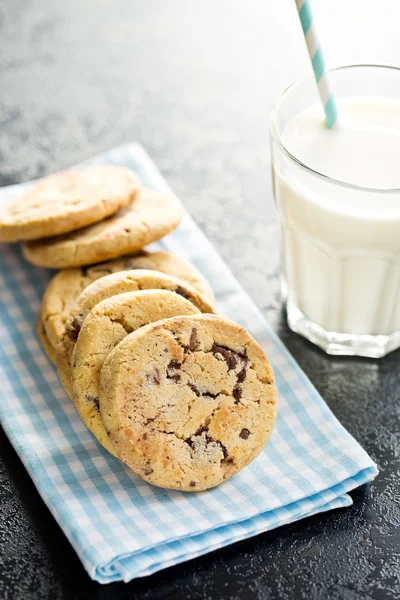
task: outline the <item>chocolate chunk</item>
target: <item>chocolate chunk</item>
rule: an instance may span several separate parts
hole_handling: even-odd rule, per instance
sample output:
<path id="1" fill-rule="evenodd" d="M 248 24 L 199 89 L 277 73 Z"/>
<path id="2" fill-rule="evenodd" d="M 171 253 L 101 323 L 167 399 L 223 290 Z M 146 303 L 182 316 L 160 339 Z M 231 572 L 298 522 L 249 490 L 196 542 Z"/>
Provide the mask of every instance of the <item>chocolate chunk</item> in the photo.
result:
<path id="1" fill-rule="evenodd" d="M 180 374 L 176 373 L 171 373 L 168 371 L 179 369 L 181 365 L 180 364 L 179 362 L 175 360 L 171 360 L 167 366 L 167 379 L 170 379 L 176 381 L 174 382 L 179 382 L 181 378 Z"/>
<path id="2" fill-rule="evenodd" d="M 85 397 L 87 401 L 93 404 L 98 408 L 99 408 L 99 398 L 88 394 L 87 393 Z"/>
<path id="3" fill-rule="evenodd" d="M 221 354 L 223 358 L 224 358 L 227 363 L 230 358 L 230 350 L 222 346 L 219 346 L 214 343 L 212 348 L 211 351 L 214 355 L 217 354 Z"/>
<path id="4" fill-rule="evenodd" d="M 144 433 L 142 437 L 142 439 L 146 440 L 148 438 L 148 434 L 146 433 Z"/>
<path id="5" fill-rule="evenodd" d="M 196 487 L 196 483 L 195 481 L 191 481 L 189 484 L 190 487 Z"/>
<path id="6" fill-rule="evenodd" d="M 243 428 L 238 436 L 242 439 L 246 440 L 248 439 L 250 435 L 250 431 L 246 428 Z"/>
<path id="7" fill-rule="evenodd" d="M 153 469 L 149 468 L 144 470 L 144 475 L 146 475 L 147 476 L 152 474 L 153 473 Z"/>
<path id="8" fill-rule="evenodd" d="M 237 374 L 237 383 L 242 383 L 246 378 L 247 373 L 246 371 L 246 367 L 242 367 L 244 368 Z"/>
<path id="9" fill-rule="evenodd" d="M 214 399 L 219 395 L 217 394 L 213 394 L 210 392 L 206 392 L 208 391 L 203 392 L 196 386 L 193 384 L 189 382 L 187 385 L 198 397 L 209 397 Z"/>
<path id="10" fill-rule="evenodd" d="M 199 390 L 194 384 L 190 383 L 188 383 L 188 387 L 197 395 L 195 396 L 201 396 L 201 392 Z"/>
<path id="11" fill-rule="evenodd" d="M 227 450 L 226 446 L 221 443 L 221 442 L 216 440 L 210 436 L 207 430 L 204 426 L 200 426 L 194 435 L 184 441 L 193 449 L 195 448 L 195 438 L 203 437 L 203 438 L 207 445 L 212 443 L 220 447 L 222 451 L 223 455 L 223 461 L 227 461 L 229 456 L 228 450 Z"/>
<path id="12" fill-rule="evenodd" d="M 244 347 L 243 352 L 240 353 L 239 351 L 238 356 L 247 364 L 249 360 L 248 357 L 247 352 L 247 348 L 245 348 Z"/>
<path id="13" fill-rule="evenodd" d="M 147 373 L 146 376 L 146 381 L 150 384 L 160 385 L 161 379 L 160 371 L 158 367 L 155 367 L 152 373 Z"/>
<path id="14" fill-rule="evenodd" d="M 80 317 L 75 317 L 71 323 L 68 327 L 68 329 L 71 335 L 74 339 L 77 339 L 79 335 L 82 325 L 82 320 L 78 318 Z"/>
<path id="15" fill-rule="evenodd" d="M 185 442 L 192 448 L 194 448 L 194 442 L 193 437 L 190 437 L 185 440 Z"/>
<path id="16" fill-rule="evenodd" d="M 203 397 L 209 397 L 213 399 L 215 399 L 218 395 L 219 394 L 214 394 L 210 392 L 202 392 L 201 395 Z"/>
<path id="17" fill-rule="evenodd" d="M 192 352 L 193 351 L 197 348 L 198 340 L 197 333 L 197 329 L 195 328 L 193 328 L 191 334 L 189 344 L 189 348 Z"/>
<path id="18" fill-rule="evenodd" d="M 167 374 L 167 378 L 172 380 L 176 382 L 176 383 L 180 381 L 181 377 L 178 373 L 171 375 Z"/>
<path id="19" fill-rule="evenodd" d="M 235 369 L 236 366 L 238 361 L 237 356 L 235 353 L 231 352 L 230 355 L 230 356 L 227 362 L 228 366 L 228 369 L 231 370 Z"/>
<path id="20" fill-rule="evenodd" d="M 185 442 L 192 448 L 194 448 L 195 442 L 194 438 L 204 437 L 204 439 L 206 443 L 207 444 L 214 441 L 212 437 L 208 434 L 207 429 L 201 426 L 194 435 L 186 439 Z"/>
<path id="21" fill-rule="evenodd" d="M 242 396 L 242 389 L 239 387 L 235 387 L 233 391 L 233 397 L 235 398 L 236 402 L 237 403 L 238 403 Z"/>
<path id="22" fill-rule="evenodd" d="M 178 361 L 172 359 L 167 366 L 167 369 L 179 369 L 181 365 Z"/>
<path id="23" fill-rule="evenodd" d="M 219 354 L 223 357 L 226 362 L 228 366 L 228 370 L 233 370 L 236 366 L 238 362 L 238 357 L 240 356 L 242 358 L 241 354 L 239 354 L 223 346 L 220 346 L 214 343 L 214 344 L 211 350 L 214 355 Z"/>
<path id="24" fill-rule="evenodd" d="M 215 443 L 220 446 L 221 449 L 223 453 L 223 459 L 225 462 L 228 458 L 229 454 L 227 449 L 225 445 L 223 445 L 220 441 L 216 441 Z"/>
<path id="25" fill-rule="evenodd" d="M 234 369 L 240 360 L 247 364 L 249 360 L 247 354 L 246 348 L 241 352 L 237 352 L 225 346 L 218 346 L 214 341 L 214 344 L 210 351 L 214 354 L 221 354 L 227 362 L 229 368 Z"/>
<path id="26" fill-rule="evenodd" d="M 201 425 L 195 433 L 194 435 L 197 436 L 201 435 L 204 431 L 207 431 L 206 427 L 202 425 Z"/>
<path id="27" fill-rule="evenodd" d="M 190 300 L 190 294 L 185 289 L 180 286 L 177 286 L 177 288 L 175 290 L 176 293 L 181 296 L 185 298 L 186 299 Z"/>

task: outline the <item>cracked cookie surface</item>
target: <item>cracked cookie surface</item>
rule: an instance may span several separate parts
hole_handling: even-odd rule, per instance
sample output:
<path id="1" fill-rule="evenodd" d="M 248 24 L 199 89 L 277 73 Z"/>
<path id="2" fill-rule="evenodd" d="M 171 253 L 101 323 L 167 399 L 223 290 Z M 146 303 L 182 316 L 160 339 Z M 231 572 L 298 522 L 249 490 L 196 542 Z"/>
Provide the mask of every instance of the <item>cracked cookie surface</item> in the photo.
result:
<path id="1" fill-rule="evenodd" d="M 6 205 L 0 214 L 0 241 L 35 240 L 68 233 L 97 222 L 113 214 L 133 201 L 141 184 L 132 171 L 127 168 L 109 165 L 101 165 L 67 170 L 46 177 L 34 184 L 23 194 Z"/>
<path id="2" fill-rule="evenodd" d="M 100 410 L 105 428 L 119 456 L 137 475 L 157 486 L 186 491 L 200 491 L 216 486 L 237 473 L 256 457 L 266 444 L 273 428 L 276 416 L 276 391 L 272 369 L 262 349 L 248 333 L 236 324 L 216 316 L 202 315 L 170 318 L 144 327 L 126 337 L 105 359 L 100 375 Z"/>
<path id="3" fill-rule="evenodd" d="M 152 252 L 142 251 L 137 254 L 86 267 L 62 270 L 53 277 L 46 289 L 41 306 L 41 317 L 50 343 L 55 348 L 66 323 L 67 319 L 79 296 L 92 282 L 115 272 L 136 269 L 156 270 L 185 281 L 206 297 L 210 303 L 214 303 L 214 296 L 210 286 L 206 279 L 193 265 L 169 252 L 161 251 Z"/>
<path id="4" fill-rule="evenodd" d="M 71 311 L 57 346 L 57 367 L 63 385 L 70 397 L 72 392 L 71 383 L 71 357 L 83 323 L 90 311 L 100 302 L 115 295 L 127 292 L 151 289 L 161 289 L 168 290 L 188 300 L 202 312 L 214 312 L 213 306 L 196 290 L 188 284 L 169 275 L 160 272 L 148 270 L 133 270 L 129 271 L 120 271 L 103 277 L 95 281 L 86 288 L 79 297 L 75 306 Z"/>
<path id="5" fill-rule="evenodd" d="M 183 208 L 179 200 L 174 195 L 151 189 L 141 189 L 134 201 L 114 215 L 100 222 L 65 235 L 26 243 L 23 246 L 23 253 L 26 259 L 35 265 L 50 268 L 66 268 L 92 264 L 118 257 L 138 251 L 148 244 L 161 238 L 178 226 L 183 213 Z"/>
<path id="6" fill-rule="evenodd" d="M 142 291 L 123 293 L 105 300 L 96 305 L 84 321 L 72 356 L 71 367 L 72 398 L 77 409 L 84 422 L 106 449 L 114 455 L 115 451 L 105 431 L 99 410 L 99 378 L 102 365 L 106 357 L 125 336 L 143 326 L 166 317 L 178 315 L 193 315 L 200 312 L 191 302 L 175 293 L 165 290 L 146 290 Z"/>

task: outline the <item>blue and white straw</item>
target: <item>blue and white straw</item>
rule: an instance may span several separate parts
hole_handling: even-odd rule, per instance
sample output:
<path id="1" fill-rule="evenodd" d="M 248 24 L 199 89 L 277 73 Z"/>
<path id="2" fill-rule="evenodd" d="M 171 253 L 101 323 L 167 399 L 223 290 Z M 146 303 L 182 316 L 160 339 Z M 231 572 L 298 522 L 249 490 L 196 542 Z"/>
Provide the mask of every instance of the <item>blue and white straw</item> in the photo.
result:
<path id="1" fill-rule="evenodd" d="M 310 5 L 309 0 L 295 0 L 307 46 L 313 69 L 317 83 L 320 97 L 325 111 L 325 121 L 328 128 L 332 128 L 337 120 L 337 109 L 335 97 L 331 89 L 328 78 L 322 49 L 317 34 Z"/>

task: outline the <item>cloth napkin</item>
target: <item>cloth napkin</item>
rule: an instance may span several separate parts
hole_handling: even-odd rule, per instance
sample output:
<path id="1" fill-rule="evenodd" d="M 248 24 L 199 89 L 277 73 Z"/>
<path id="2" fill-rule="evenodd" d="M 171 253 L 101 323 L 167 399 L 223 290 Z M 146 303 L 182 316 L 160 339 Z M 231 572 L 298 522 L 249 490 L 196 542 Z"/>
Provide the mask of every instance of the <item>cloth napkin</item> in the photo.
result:
<path id="1" fill-rule="evenodd" d="M 147 575 L 237 541 L 320 512 L 351 505 L 352 501 L 347 492 L 373 479 L 377 473 L 377 467 L 368 455 L 336 419 L 323 400 L 227 268 L 215 250 L 187 213 L 180 227 L 151 248 L 171 251 L 193 263 L 209 280 L 214 290 L 219 313 L 238 322 L 252 334 L 265 350 L 274 368 L 279 394 L 279 412 L 275 429 L 267 446 L 258 458 L 240 473 L 215 489 L 197 494 L 190 494 L 156 488 L 141 480 L 102 448 L 86 428 L 61 386 L 55 368 L 49 363 L 35 335 L 35 322 L 43 292 L 52 273 L 25 263 L 18 245 L 2 246 L 0 293 L 0 372 L 1 388 L 0 417 L 6 433 L 33 480 L 40 494 L 74 548 L 92 579 L 105 583 Z M 167 185 L 141 146 L 130 144 L 96 157 L 91 162 L 124 165 L 136 171 L 146 186 L 167 190 Z M 23 187 L 18 185 L 0 189 L 0 200 L 20 192 Z"/>

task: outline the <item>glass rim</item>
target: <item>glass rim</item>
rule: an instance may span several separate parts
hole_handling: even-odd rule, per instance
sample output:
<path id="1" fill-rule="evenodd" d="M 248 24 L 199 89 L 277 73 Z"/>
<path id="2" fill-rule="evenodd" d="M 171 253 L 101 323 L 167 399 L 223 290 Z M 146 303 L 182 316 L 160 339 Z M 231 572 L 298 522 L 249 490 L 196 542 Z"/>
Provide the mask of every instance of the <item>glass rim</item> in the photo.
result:
<path id="1" fill-rule="evenodd" d="M 314 75 L 312 75 L 291 83 L 276 99 L 271 107 L 270 116 L 270 136 L 285 155 L 302 169 L 312 174 L 325 181 L 339 186 L 358 191 L 366 192 L 391 194 L 392 193 L 400 193 L 400 187 L 394 188 L 378 188 L 362 186 L 331 177 L 308 166 L 290 152 L 284 144 L 278 129 L 277 122 L 277 118 L 280 108 L 288 93 L 292 92 L 296 87 L 307 82 L 315 81 Z M 353 64 L 341 66 L 328 70 L 328 74 L 351 69 L 380 69 L 389 70 L 400 73 L 400 67 L 392 65 L 374 64 L 364 64 Z"/>

